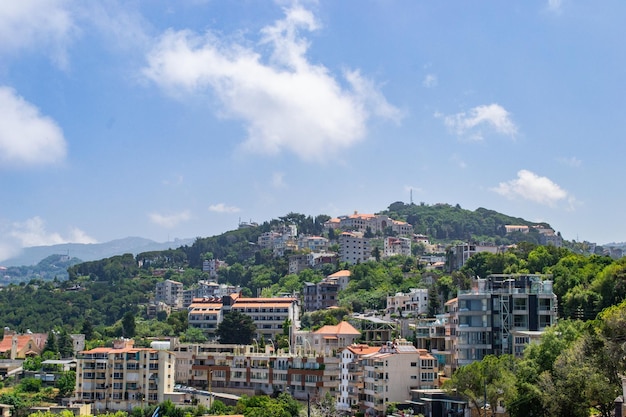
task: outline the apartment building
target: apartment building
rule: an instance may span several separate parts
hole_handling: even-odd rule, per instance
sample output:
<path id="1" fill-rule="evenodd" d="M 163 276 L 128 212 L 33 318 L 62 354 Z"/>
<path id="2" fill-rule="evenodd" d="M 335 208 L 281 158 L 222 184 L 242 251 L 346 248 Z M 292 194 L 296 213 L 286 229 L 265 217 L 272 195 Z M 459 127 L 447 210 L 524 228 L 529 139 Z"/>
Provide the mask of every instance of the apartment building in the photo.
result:
<path id="1" fill-rule="evenodd" d="M 416 316 L 428 313 L 428 289 L 423 289 L 411 288 L 409 293 L 405 293 L 399 292 L 394 295 L 387 297 L 386 307 L 385 311 L 387 315 L 394 314 L 400 315 L 401 317 Z"/>
<path id="2" fill-rule="evenodd" d="M 351 265 L 366 261 L 372 258 L 370 245 L 369 244 L 369 239 L 363 237 L 363 233 L 357 232 L 342 232 L 338 239 L 339 243 L 339 258 L 340 262 L 345 262 Z"/>
<path id="3" fill-rule="evenodd" d="M 365 214 L 359 213 L 355 211 L 352 215 L 341 216 L 338 218 L 331 219 L 324 224 L 326 229 L 340 229 L 344 231 L 349 231 L 365 233 L 368 230 L 375 234 L 383 234 L 389 229 L 394 233 L 401 236 L 409 236 L 413 234 L 413 226 L 405 222 L 392 219 L 385 215 Z"/>
<path id="4" fill-rule="evenodd" d="M 358 408 L 360 401 L 364 399 L 363 395 L 364 381 L 364 375 L 362 362 L 363 358 L 376 353 L 380 350 L 380 347 L 374 347 L 362 344 L 346 346 L 340 353 L 341 361 L 341 368 L 339 391 L 337 398 L 336 407 L 339 412 L 346 413 Z"/>
<path id="5" fill-rule="evenodd" d="M 456 331 L 456 345 L 457 365 L 459 366 L 479 360 L 489 354 L 515 354 L 513 332 L 524 331 L 542 331 L 556 323 L 557 317 L 557 298 L 552 289 L 552 282 L 547 275 L 527 274 L 493 274 L 484 279 L 474 279 L 472 290 L 463 290 L 458 293 L 458 310 L 456 314 L 458 325 Z"/>
<path id="6" fill-rule="evenodd" d="M 236 286 L 224 284 L 218 284 L 218 282 L 201 280 L 190 288 L 183 291 L 183 307 L 188 309 L 195 298 L 200 298 L 221 297 L 240 292 L 241 290 L 240 286 Z"/>
<path id="7" fill-rule="evenodd" d="M 281 350 L 276 350 L 270 345 L 266 345 L 264 350 L 257 345 L 248 346 L 199 344 L 177 344 L 172 348 L 186 368 L 177 381 L 206 390 L 240 395 L 271 394 L 285 391 L 300 401 L 308 398 L 312 401 L 321 400 L 328 393 L 335 398 L 339 385 L 339 357 L 315 355 L 310 352 L 301 352 L 297 355 Z"/>
<path id="8" fill-rule="evenodd" d="M 410 392 L 414 389 L 425 389 L 436 388 L 438 381 L 438 368 L 436 359 L 424 349 L 417 349 L 411 344 L 404 340 L 396 340 L 381 347 L 377 353 L 363 357 L 361 362 L 363 366 L 363 388 L 362 399 L 359 405 L 364 413 L 374 415 L 384 415 L 390 403 L 403 403 L 410 399 Z"/>
<path id="9" fill-rule="evenodd" d="M 389 257 L 398 255 L 407 256 L 411 256 L 411 239 L 403 237 L 386 237 L 384 240 L 383 257 Z"/>
<path id="10" fill-rule="evenodd" d="M 451 247 L 447 253 L 447 262 L 449 271 L 454 271 L 462 268 L 470 257 L 478 253 L 485 252 L 496 254 L 502 249 L 498 246 L 485 244 L 463 243 Z"/>
<path id="11" fill-rule="evenodd" d="M 202 271 L 208 273 L 210 277 L 214 279 L 218 277 L 218 269 L 223 268 L 229 267 L 227 263 L 218 259 L 211 259 L 209 260 L 204 260 L 203 262 Z"/>
<path id="12" fill-rule="evenodd" d="M 162 302 L 174 308 L 183 308 L 183 283 L 169 279 L 156 283 L 155 298 L 155 302 Z"/>
<path id="13" fill-rule="evenodd" d="M 295 323 L 301 313 L 297 298 L 289 297 L 263 298 L 248 298 L 242 297 L 238 294 L 230 294 L 219 298 L 215 297 L 195 299 L 189 307 L 189 327 L 201 329 L 209 338 L 215 338 L 215 333 L 225 314 L 231 311 L 238 311 L 251 317 L 257 328 L 256 339 L 275 340 L 276 336 L 283 333 L 283 326 L 286 320 Z"/>
<path id="14" fill-rule="evenodd" d="M 306 312 L 315 311 L 337 306 L 338 304 L 338 293 L 347 288 L 351 274 L 349 270 L 342 270 L 328 276 L 318 283 L 305 282 L 303 288 L 303 310 Z"/>
<path id="15" fill-rule="evenodd" d="M 115 340 L 112 348 L 101 347 L 81 352 L 77 355 L 76 388 L 76 401 L 91 404 L 93 413 L 97 414 L 106 410 L 116 410 L 130 411 L 134 408 L 146 405 L 153 405 L 163 402 L 165 398 L 165 393 L 173 392 L 174 385 L 175 357 L 171 351 L 148 348 L 135 348 L 133 340 L 125 339 Z"/>
<path id="16" fill-rule="evenodd" d="M 327 250 L 329 246 L 329 241 L 327 238 L 319 236 L 307 236 L 303 235 L 298 238 L 298 250 L 307 250 L 313 252 L 323 252 Z"/>

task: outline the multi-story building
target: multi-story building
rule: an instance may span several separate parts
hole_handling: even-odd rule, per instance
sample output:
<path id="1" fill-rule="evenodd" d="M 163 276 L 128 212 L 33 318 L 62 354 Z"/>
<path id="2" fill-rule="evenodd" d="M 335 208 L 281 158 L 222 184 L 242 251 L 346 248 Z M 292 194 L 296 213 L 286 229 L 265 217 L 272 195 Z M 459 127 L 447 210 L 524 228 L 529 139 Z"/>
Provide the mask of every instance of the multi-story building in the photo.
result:
<path id="1" fill-rule="evenodd" d="M 157 302 L 163 302 L 168 305 L 174 308 L 182 308 L 183 304 L 183 284 L 180 282 L 168 279 L 167 280 L 156 283 L 155 300 Z"/>
<path id="2" fill-rule="evenodd" d="M 208 273 L 210 277 L 214 279 L 218 277 L 218 271 L 220 268 L 224 268 L 228 266 L 227 263 L 218 259 L 212 259 L 208 260 L 203 261 L 202 271 Z"/>
<path id="3" fill-rule="evenodd" d="M 413 345 L 403 340 L 398 340 L 393 342 L 387 342 L 377 353 L 364 357 L 362 361 L 364 376 L 363 398 L 360 403 L 361 411 L 375 415 L 384 415 L 390 403 L 403 403 L 410 399 L 410 392 L 414 389 L 421 389 L 436 388 L 438 381 L 438 368 L 436 359 L 425 350 L 416 349 Z"/>
<path id="4" fill-rule="evenodd" d="M 331 219 L 325 223 L 325 228 L 330 229 L 335 229 L 339 228 L 344 231 L 351 231 L 364 233 L 370 231 L 375 234 L 383 234 L 389 229 L 394 233 L 401 236 L 409 236 L 413 234 L 413 226 L 405 222 L 392 219 L 386 215 L 362 214 L 355 211 L 353 215 L 342 216 L 337 219 Z"/>
<path id="5" fill-rule="evenodd" d="M 310 262 L 309 254 L 302 253 L 293 255 L 289 256 L 288 273 L 290 274 L 297 274 L 302 271 L 311 267 Z"/>
<path id="6" fill-rule="evenodd" d="M 328 393 L 334 397 L 337 395 L 339 383 L 339 358 L 334 356 L 315 355 L 310 352 L 301 352 L 297 355 L 266 345 L 264 350 L 257 345 L 247 346 L 196 344 L 177 344 L 172 348 L 185 367 L 185 372 L 181 372 L 179 382 L 206 390 L 242 395 L 269 394 L 285 392 L 300 400 L 309 399 L 313 401 L 321 400 Z"/>
<path id="7" fill-rule="evenodd" d="M 303 310 L 306 312 L 315 311 L 337 306 L 338 304 L 338 293 L 347 288 L 351 274 L 349 270 L 342 270 L 328 276 L 319 283 L 315 283 L 305 282 L 303 288 Z"/>
<path id="8" fill-rule="evenodd" d="M 107 410 L 121 410 L 130 411 L 134 408 L 146 405 L 153 405 L 163 402 L 165 398 L 165 393 L 173 392 L 175 377 L 174 373 L 175 365 L 175 355 L 170 351 L 147 348 L 135 348 L 132 340 L 122 339 L 115 341 L 112 348 L 101 347 L 80 352 L 77 357 L 76 386 L 76 401 L 92 404 L 94 414 Z"/>
<path id="9" fill-rule="evenodd" d="M 545 279 L 550 276 L 524 274 L 496 274 L 483 279 L 474 279 L 472 290 L 461 290 L 458 294 L 458 302 L 456 340 L 457 365 L 459 366 L 479 360 L 489 354 L 514 354 L 514 331 L 542 331 L 556 323 L 557 317 L 557 299 L 552 290 L 552 280 Z"/>
<path id="10" fill-rule="evenodd" d="M 231 294 L 240 292 L 241 290 L 240 286 L 235 286 L 224 284 L 219 284 L 213 281 L 207 281 L 201 280 L 191 288 L 183 291 L 183 307 L 188 308 L 195 298 L 203 298 L 220 297 Z"/>
<path id="11" fill-rule="evenodd" d="M 386 310 L 386 314 L 397 314 L 403 317 L 420 315 L 428 313 L 428 289 L 423 289 L 411 288 L 409 293 L 403 293 L 399 292 L 392 296 L 387 296 Z"/>
<path id="12" fill-rule="evenodd" d="M 364 376 L 362 361 L 363 358 L 376 353 L 380 350 L 380 347 L 374 347 L 362 344 L 348 346 L 341 351 L 341 370 L 339 392 L 336 405 L 338 411 L 345 413 L 358 409 L 359 401 L 363 400 Z"/>
<path id="13" fill-rule="evenodd" d="M 361 337 L 361 333 L 347 321 L 343 321 L 336 325 L 326 325 L 315 331 L 306 331 L 300 330 L 295 333 L 295 341 L 294 350 L 297 346 L 298 350 L 316 355 L 321 354 L 324 356 L 335 356 L 344 348 L 353 344 Z"/>
<path id="14" fill-rule="evenodd" d="M 329 241 L 327 238 L 319 236 L 303 236 L 298 237 L 298 250 L 307 250 L 313 252 L 323 252 L 327 250 L 329 246 Z"/>
<path id="15" fill-rule="evenodd" d="M 389 257 L 397 255 L 407 256 L 411 256 L 411 239 L 403 237 L 385 237 L 384 242 L 383 257 Z"/>
<path id="16" fill-rule="evenodd" d="M 345 262 L 349 264 L 355 264 L 366 261 L 372 258 L 371 251 L 368 238 L 363 237 L 363 233 L 357 232 L 350 233 L 348 232 L 344 232 L 338 237 L 339 245 L 339 258 L 340 262 Z"/>
<path id="17" fill-rule="evenodd" d="M 237 294 L 232 294 L 217 298 L 195 299 L 189 307 L 189 327 L 201 329 L 208 337 L 214 338 L 218 326 L 229 311 L 238 311 L 251 317 L 253 320 L 257 330 L 255 335 L 257 339 L 275 340 L 276 336 L 283 333 L 283 326 L 286 320 L 294 324 L 299 317 L 299 306 L 297 298 L 287 297 L 265 298 L 244 298 Z"/>
<path id="18" fill-rule="evenodd" d="M 478 253 L 487 252 L 495 254 L 500 251 L 500 247 L 493 245 L 485 245 L 469 243 L 463 243 L 451 247 L 448 251 L 447 255 L 448 271 L 454 271 L 462 268 L 470 257 Z"/>

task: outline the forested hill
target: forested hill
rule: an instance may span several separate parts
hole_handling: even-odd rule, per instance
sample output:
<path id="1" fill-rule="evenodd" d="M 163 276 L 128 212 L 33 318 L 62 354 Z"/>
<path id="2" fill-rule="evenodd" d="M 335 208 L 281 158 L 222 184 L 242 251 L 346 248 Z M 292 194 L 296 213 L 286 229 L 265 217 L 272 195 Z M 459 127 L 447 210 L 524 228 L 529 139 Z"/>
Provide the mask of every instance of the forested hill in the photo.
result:
<path id="1" fill-rule="evenodd" d="M 505 225 L 520 225 L 550 227 L 548 223 L 534 223 L 521 218 L 513 217 L 480 207 L 474 211 L 461 208 L 458 204 L 454 206 L 447 204 L 428 205 L 423 203 L 417 204 L 406 204 L 402 202 L 396 202 L 391 204 L 389 208 L 381 213 L 396 219 L 405 221 L 414 226 L 415 232 L 429 236 L 433 240 L 450 241 L 457 240 L 490 241 L 496 243 L 509 243 L 501 241 L 505 235 Z M 524 239 L 533 241 L 536 237 L 532 233 Z"/>

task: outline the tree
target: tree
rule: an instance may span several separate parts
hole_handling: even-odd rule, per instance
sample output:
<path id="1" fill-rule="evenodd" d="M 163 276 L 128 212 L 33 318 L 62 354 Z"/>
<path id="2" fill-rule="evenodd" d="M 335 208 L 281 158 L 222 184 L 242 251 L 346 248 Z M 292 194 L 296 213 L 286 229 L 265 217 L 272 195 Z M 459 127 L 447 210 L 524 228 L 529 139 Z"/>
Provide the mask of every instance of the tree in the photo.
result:
<path id="1" fill-rule="evenodd" d="M 56 382 L 55 386 L 59 391 L 59 396 L 65 397 L 74 392 L 75 385 L 76 379 L 76 375 L 74 371 L 66 371 L 61 374 Z"/>
<path id="2" fill-rule="evenodd" d="M 182 335 L 181 341 L 187 343 L 202 343 L 208 340 L 204 334 L 201 329 L 196 328 L 188 328 L 186 332 Z"/>
<path id="3" fill-rule="evenodd" d="M 64 358 L 72 357 L 74 353 L 73 342 L 72 338 L 66 330 L 62 329 L 58 336 L 58 348 L 60 356 Z"/>
<path id="4" fill-rule="evenodd" d="M 57 338 L 55 332 L 51 330 L 48 333 L 45 346 L 43 352 L 51 352 L 55 354 L 56 355 L 59 351 L 57 340 Z"/>
<path id="5" fill-rule="evenodd" d="M 136 328 L 135 316 L 131 311 L 127 311 L 124 315 L 122 319 L 122 333 L 124 337 L 131 338 L 135 336 Z"/>
<path id="6" fill-rule="evenodd" d="M 89 340 L 93 339 L 94 335 L 94 330 L 92 322 L 87 317 L 83 322 L 81 331 L 85 336 L 85 340 Z"/>
<path id="7" fill-rule="evenodd" d="M 235 310 L 232 310 L 225 314 L 223 320 L 218 326 L 216 333 L 221 343 L 226 344 L 250 344 L 256 331 L 256 327 L 251 317 Z"/>

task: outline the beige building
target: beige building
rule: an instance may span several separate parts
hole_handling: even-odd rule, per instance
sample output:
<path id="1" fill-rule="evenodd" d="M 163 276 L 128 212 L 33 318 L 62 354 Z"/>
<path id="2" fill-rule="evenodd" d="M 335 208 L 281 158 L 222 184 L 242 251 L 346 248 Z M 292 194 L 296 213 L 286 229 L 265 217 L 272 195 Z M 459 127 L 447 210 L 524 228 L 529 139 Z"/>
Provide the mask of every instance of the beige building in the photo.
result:
<path id="1" fill-rule="evenodd" d="M 133 340 L 125 339 L 115 340 L 112 348 L 101 347 L 80 352 L 77 357 L 76 386 L 76 402 L 92 404 L 92 412 L 97 413 L 107 410 L 121 410 L 130 411 L 136 407 L 141 407 L 148 404 L 153 405 L 163 402 L 165 398 L 165 393 L 174 392 L 175 370 L 175 357 L 171 351 L 148 348 L 135 348 Z"/>
<path id="2" fill-rule="evenodd" d="M 381 347 L 374 347 L 362 344 L 348 346 L 341 351 L 341 370 L 339 392 L 336 404 L 337 409 L 342 412 L 350 412 L 354 409 L 358 409 L 359 403 L 363 399 L 364 377 L 362 359 L 379 351 Z"/>
<path id="3" fill-rule="evenodd" d="M 222 321 L 225 314 L 231 311 L 238 311 L 251 317 L 256 327 L 256 339 L 275 340 L 276 336 L 282 334 L 284 322 L 288 320 L 292 323 L 296 322 L 300 315 L 298 299 L 291 297 L 261 298 L 248 298 L 242 297 L 238 294 L 232 294 L 219 298 L 211 298 L 195 299 L 189 307 L 189 327 L 201 329 L 209 338 L 214 338 L 217 328 Z"/>
<path id="4" fill-rule="evenodd" d="M 362 361 L 363 369 L 363 389 L 362 400 L 359 404 L 363 412 L 374 415 L 384 415 L 388 406 L 392 403 L 403 403 L 410 399 L 411 390 L 416 389 L 435 388 L 437 384 L 438 369 L 436 359 L 424 349 L 418 350 L 411 344 L 403 340 L 398 340 L 382 346 L 378 352 L 364 357 Z"/>
<path id="5" fill-rule="evenodd" d="M 211 392 L 241 395 L 271 394 L 281 392 L 289 393 L 296 399 L 316 401 L 321 399 L 328 393 L 335 397 L 338 391 L 339 381 L 339 358 L 332 356 L 315 355 L 309 352 L 302 352 L 298 355 L 282 350 L 274 350 L 272 344 L 268 344 L 261 350 L 258 345 L 246 346 L 207 344 L 177 344 L 172 347 L 182 366 L 178 382 Z"/>

